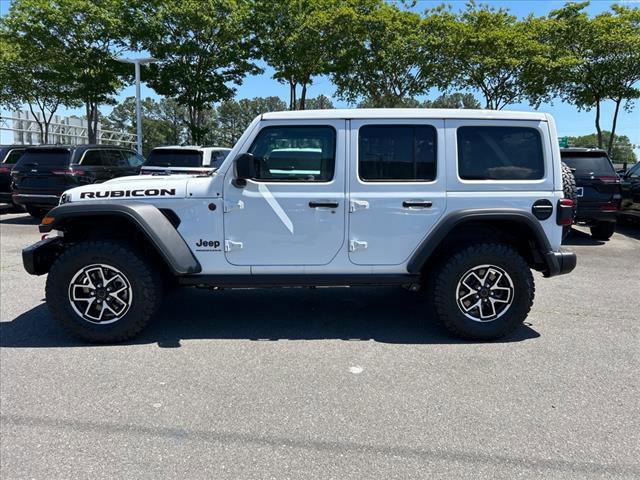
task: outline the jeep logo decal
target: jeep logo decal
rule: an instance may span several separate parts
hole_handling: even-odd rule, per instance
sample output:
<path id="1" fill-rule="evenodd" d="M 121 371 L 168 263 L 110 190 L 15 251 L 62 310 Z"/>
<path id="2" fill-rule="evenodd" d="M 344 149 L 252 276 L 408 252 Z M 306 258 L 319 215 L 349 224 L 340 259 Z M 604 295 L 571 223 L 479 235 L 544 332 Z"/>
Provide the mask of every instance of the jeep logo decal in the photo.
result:
<path id="1" fill-rule="evenodd" d="M 196 251 L 220 251 L 220 241 L 216 240 L 210 240 L 201 239 L 195 244 L 196 248 Z"/>
<path id="2" fill-rule="evenodd" d="M 100 198 L 111 198 L 134 197 L 172 196 L 176 194 L 175 188 L 169 189 L 162 188 L 160 189 L 151 188 L 153 189 L 120 190 L 88 192 L 83 192 L 79 195 L 81 199 L 87 198 L 91 199 Z"/>

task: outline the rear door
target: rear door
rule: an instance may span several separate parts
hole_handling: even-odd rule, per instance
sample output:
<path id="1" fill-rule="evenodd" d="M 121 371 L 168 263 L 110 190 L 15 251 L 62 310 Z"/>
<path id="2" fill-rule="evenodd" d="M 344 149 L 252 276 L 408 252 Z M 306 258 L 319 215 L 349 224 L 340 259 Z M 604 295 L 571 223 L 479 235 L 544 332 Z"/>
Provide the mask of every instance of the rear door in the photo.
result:
<path id="1" fill-rule="evenodd" d="M 75 184 L 69 176 L 70 150 L 62 148 L 36 148 L 27 149 L 14 168 L 14 180 L 16 189 L 22 193 L 53 194 L 58 194 Z"/>
<path id="2" fill-rule="evenodd" d="M 351 120 L 349 194 L 349 257 L 352 263 L 363 265 L 397 265 L 407 261 L 412 253 L 429 233 L 446 210 L 446 182 L 443 119 L 403 120 Z"/>
<path id="3" fill-rule="evenodd" d="M 82 176 L 86 179 L 88 183 L 99 183 L 112 178 L 112 168 L 107 164 L 108 160 L 108 157 L 104 155 L 102 149 L 89 149 L 83 153 L 79 161 L 80 169 L 84 172 Z"/>

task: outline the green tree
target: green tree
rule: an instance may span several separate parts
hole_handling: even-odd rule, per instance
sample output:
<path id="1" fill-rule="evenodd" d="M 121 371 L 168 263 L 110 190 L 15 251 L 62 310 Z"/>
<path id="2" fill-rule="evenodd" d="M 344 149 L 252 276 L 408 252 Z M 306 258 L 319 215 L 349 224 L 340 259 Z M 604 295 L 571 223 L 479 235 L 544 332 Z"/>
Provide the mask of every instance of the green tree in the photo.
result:
<path id="1" fill-rule="evenodd" d="M 244 5 L 235 0 L 183 0 L 179 2 L 168 2 L 160 0 L 144 3 L 134 14 L 136 23 L 143 26 L 133 37 L 133 44 L 146 51 L 159 61 L 148 67 L 148 83 L 157 93 L 173 98 L 187 109 L 186 121 L 192 143 L 200 144 L 210 128 L 207 116 L 213 103 L 233 97 L 235 90 L 233 85 L 239 85 L 247 73 L 256 73 L 260 70 L 249 60 L 253 54 L 253 41 L 244 28 L 244 20 L 247 13 Z"/>
<path id="2" fill-rule="evenodd" d="M 601 148 L 605 145 L 605 138 L 601 123 L 601 103 L 609 99 L 615 102 L 611 133 L 606 145 L 610 155 L 613 151 L 617 121 L 621 106 L 629 112 L 633 105 L 631 101 L 640 96 L 638 85 L 640 78 L 640 9 L 621 6 L 614 6 L 610 12 L 604 12 L 592 18 L 585 11 L 589 1 L 579 3 L 568 3 L 562 8 L 551 12 L 549 43 L 553 46 L 552 51 L 563 60 L 550 78 L 556 90 L 563 100 L 573 104 L 580 110 L 590 110 L 595 107 L 595 124 L 597 135 L 597 146 Z"/>
<path id="3" fill-rule="evenodd" d="M 528 99 L 533 103 L 538 103 L 546 93 L 544 82 L 540 82 L 539 73 L 549 60 L 543 55 L 548 47 L 539 40 L 541 23 L 532 17 L 521 21 L 505 9 L 496 9 L 486 5 L 477 5 L 471 0 L 464 11 L 455 14 L 448 10 L 441 8 L 427 12 L 428 18 L 433 17 L 432 22 L 440 25 L 440 30 L 447 33 L 441 36 L 444 54 L 439 57 L 441 62 L 447 65 L 447 70 L 453 76 L 449 87 L 479 91 L 484 98 L 486 109 L 502 109 L 507 105 Z"/>
<path id="4" fill-rule="evenodd" d="M 237 141 L 254 118 L 266 112 L 286 110 L 287 104 L 278 97 L 272 96 L 270 97 L 257 97 L 252 99 L 230 100 L 221 103 L 215 111 L 214 132 L 210 142 L 220 146 L 232 147 Z"/>
<path id="5" fill-rule="evenodd" d="M 428 19 L 424 21 L 419 14 L 401 9 L 394 5 L 382 3 L 370 5 L 364 9 L 352 6 L 342 7 L 335 12 L 331 70 L 331 78 L 337 89 L 336 95 L 349 102 L 371 107 L 389 107 L 410 106 L 415 103 L 414 97 L 424 93 L 433 86 L 445 82 L 444 70 L 435 50 L 439 44 L 440 27 Z"/>
<path id="6" fill-rule="evenodd" d="M 637 158 L 629 138 L 623 135 L 618 135 L 615 139 L 612 149 L 609 155 L 613 162 L 621 164 L 632 164 L 637 162 Z M 598 133 L 594 133 L 584 136 L 568 137 L 569 145 L 576 147 L 580 147 L 593 148 L 598 147 Z M 602 131 L 602 138 L 608 143 L 612 135 L 610 131 Z"/>
<path id="7" fill-rule="evenodd" d="M 184 110 L 175 104 L 174 100 L 162 98 L 158 101 L 148 97 L 141 101 L 143 140 L 143 152 L 146 156 L 153 148 L 158 146 L 182 143 L 186 137 L 184 130 Z M 136 128 L 135 97 L 128 97 L 113 108 L 112 112 L 107 116 L 100 119 L 103 128 L 135 134 Z"/>
<path id="8" fill-rule="evenodd" d="M 462 93 L 455 93 L 451 94 L 444 94 L 433 100 L 426 100 L 421 106 L 428 108 L 441 108 L 464 109 L 477 109 L 481 108 L 481 105 L 473 95 L 469 93 L 464 94 Z"/>
<path id="9" fill-rule="evenodd" d="M 330 98 L 329 98 L 324 95 L 320 95 L 314 98 L 310 98 L 306 100 L 306 109 L 331 109 L 335 108 Z"/>
<path id="10" fill-rule="evenodd" d="M 127 75 L 128 69 L 114 58 L 125 49 L 126 27 L 119 14 L 122 7 L 122 0 L 60 0 L 53 2 L 46 0 L 15 0 L 3 22 L 3 26 L 21 51 L 22 58 L 36 64 L 36 68 L 32 69 L 29 81 L 40 82 L 41 92 L 64 85 L 65 98 L 52 100 L 49 94 L 37 93 L 35 97 L 41 99 L 48 98 L 45 109 L 57 108 L 56 103 L 78 101 L 84 102 L 88 124 L 88 141 L 93 144 L 96 140 L 99 105 L 113 102 L 113 95 L 123 86 L 122 78 Z M 26 63 L 25 70 L 31 67 Z"/>
<path id="11" fill-rule="evenodd" d="M 332 12 L 340 2 L 332 0 L 253 0 L 249 25 L 254 32 L 259 45 L 259 56 L 275 71 L 273 78 L 279 82 L 289 84 L 289 109 L 305 109 L 307 90 L 314 77 L 327 73 L 328 65 L 331 53 L 327 39 Z M 297 94 L 298 85 L 301 89 L 299 100 Z"/>

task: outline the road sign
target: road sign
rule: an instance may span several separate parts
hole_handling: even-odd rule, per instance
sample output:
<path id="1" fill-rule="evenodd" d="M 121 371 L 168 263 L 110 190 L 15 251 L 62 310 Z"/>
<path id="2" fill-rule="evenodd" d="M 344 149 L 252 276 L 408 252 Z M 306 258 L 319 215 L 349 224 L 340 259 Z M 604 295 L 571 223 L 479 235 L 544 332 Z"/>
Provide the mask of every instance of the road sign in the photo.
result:
<path id="1" fill-rule="evenodd" d="M 568 137 L 564 136 L 566 137 L 559 137 L 558 140 L 560 148 L 567 148 L 569 145 L 569 141 Z"/>

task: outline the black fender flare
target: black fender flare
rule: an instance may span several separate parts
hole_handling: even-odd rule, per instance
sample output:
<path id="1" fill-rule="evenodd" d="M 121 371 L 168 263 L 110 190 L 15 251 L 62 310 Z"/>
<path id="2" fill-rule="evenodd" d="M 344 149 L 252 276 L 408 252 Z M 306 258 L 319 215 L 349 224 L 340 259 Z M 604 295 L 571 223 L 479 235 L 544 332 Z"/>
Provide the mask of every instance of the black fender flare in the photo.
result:
<path id="1" fill-rule="evenodd" d="M 64 230 L 65 223 L 72 219 L 101 216 L 115 216 L 127 219 L 139 230 L 156 249 L 159 254 L 165 261 L 170 270 L 176 275 L 182 275 L 198 273 L 201 271 L 201 266 L 184 240 L 172 223 L 156 206 L 147 203 L 129 202 L 118 203 L 106 202 L 90 202 L 85 203 L 70 203 L 57 206 L 47 214 L 47 223 L 39 225 L 40 233 L 47 233 L 53 230 Z"/>
<path id="2" fill-rule="evenodd" d="M 457 226 L 469 221 L 504 221 L 515 222 L 525 225 L 532 233 L 540 254 L 544 256 L 552 250 L 550 243 L 540 223 L 531 213 L 515 209 L 466 209 L 453 212 L 446 216 L 437 224 L 429 235 L 425 238 L 414 252 L 407 265 L 408 273 L 417 274 L 422 270 L 431 255 L 451 231 Z"/>

